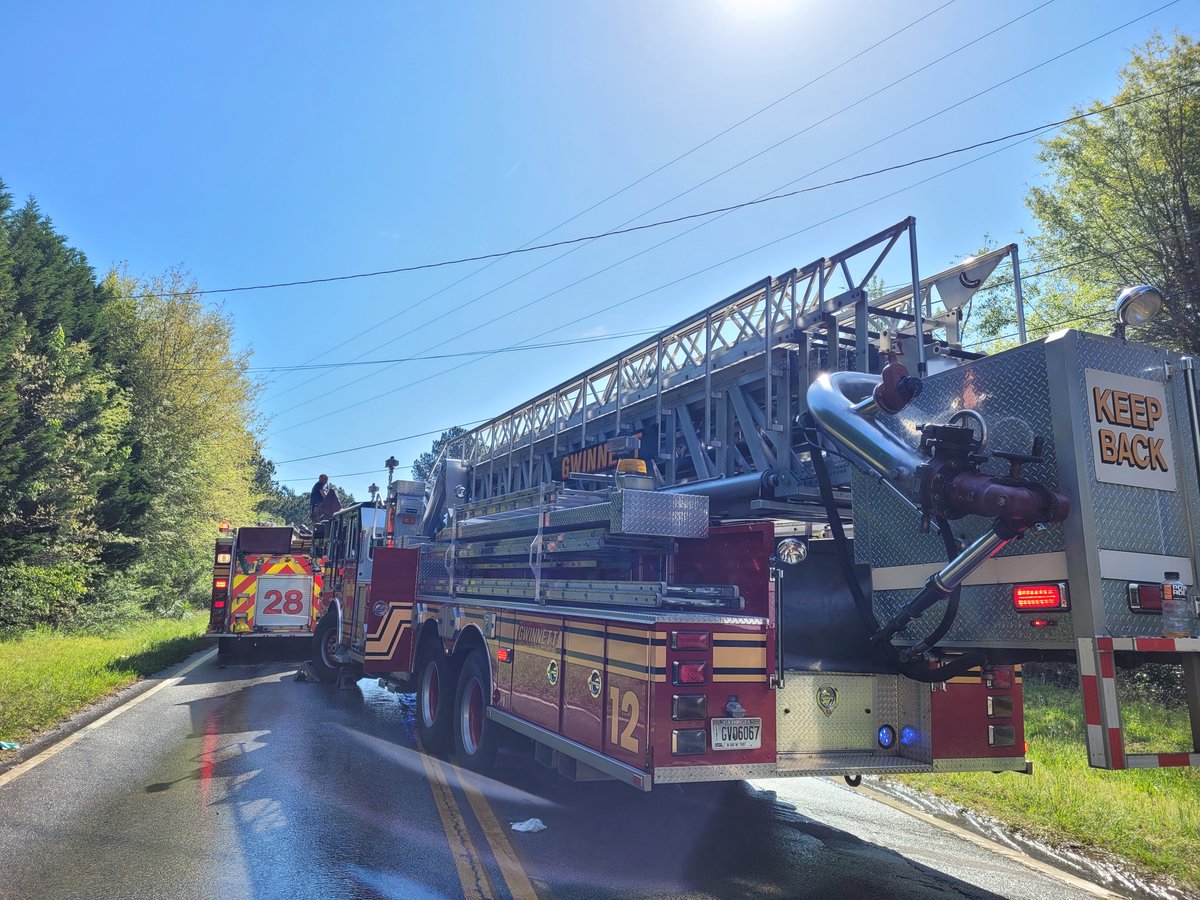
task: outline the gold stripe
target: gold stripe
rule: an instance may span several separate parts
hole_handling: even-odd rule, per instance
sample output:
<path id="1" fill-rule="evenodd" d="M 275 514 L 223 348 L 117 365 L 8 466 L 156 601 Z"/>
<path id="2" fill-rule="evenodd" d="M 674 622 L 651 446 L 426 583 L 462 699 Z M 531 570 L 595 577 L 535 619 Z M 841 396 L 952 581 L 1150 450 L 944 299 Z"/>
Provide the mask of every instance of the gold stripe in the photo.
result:
<path id="1" fill-rule="evenodd" d="M 371 648 L 371 642 L 367 641 L 365 655 L 369 657 L 372 656 L 386 658 L 390 658 L 390 654 L 389 650 L 390 640 L 379 642 L 381 646 L 379 650 L 373 652 Z M 403 638 L 404 632 L 411 627 L 408 622 L 403 622 L 400 627 L 399 633 L 397 637 L 397 641 Z"/>
<path id="2" fill-rule="evenodd" d="M 622 668 L 616 667 L 606 664 L 605 671 L 611 675 L 619 675 L 641 681 L 646 681 L 650 680 L 647 673 L 644 669 L 640 671 L 633 671 Z"/>
<path id="3" fill-rule="evenodd" d="M 766 668 L 766 648 L 740 648 L 718 647 L 713 650 L 713 667 L 717 669 L 722 668 Z"/>
<path id="4" fill-rule="evenodd" d="M 568 652 L 573 650 L 599 657 L 604 657 L 604 639 L 590 636 L 576 634 L 568 632 L 566 636 L 566 648 Z"/>
<path id="5" fill-rule="evenodd" d="M 608 632 L 613 633 L 640 638 L 649 643 L 652 633 L 644 629 L 634 629 L 612 625 L 608 625 Z"/>
<path id="6" fill-rule="evenodd" d="M 378 650 L 381 643 L 385 649 L 397 632 L 403 625 L 403 617 L 388 615 L 382 624 L 379 632 L 368 636 L 366 643 L 367 650 L 370 651 L 374 643 Z"/>
<path id="7" fill-rule="evenodd" d="M 761 675 L 748 675 L 744 674 L 732 675 L 714 675 L 712 679 L 713 683 L 761 683 L 767 680 L 765 672 Z"/>
<path id="8" fill-rule="evenodd" d="M 638 666 L 644 668 L 650 665 L 650 655 L 643 650 L 640 654 L 625 652 L 615 652 L 613 647 L 610 643 L 606 655 L 606 659 Z"/>

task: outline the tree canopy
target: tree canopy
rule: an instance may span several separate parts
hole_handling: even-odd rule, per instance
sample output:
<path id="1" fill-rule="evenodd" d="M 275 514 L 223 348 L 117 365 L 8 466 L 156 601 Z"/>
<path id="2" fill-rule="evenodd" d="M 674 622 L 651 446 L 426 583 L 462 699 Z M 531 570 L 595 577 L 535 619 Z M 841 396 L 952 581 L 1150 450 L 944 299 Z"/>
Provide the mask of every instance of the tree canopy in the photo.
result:
<path id="1" fill-rule="evenodd" d="M 32 199 L 17 209 L 0 181 L 0 437 L 6 450 L 0 458 L 0 628 L 82 622 L 114 607 L 140 608 L 198 599 L 205 595 L 216 524 L 224 518 L 238 524 L 255 523 L 264 494 L 255 482 L 257 387 L 247 373 L 248 355 L 234 350 L 232 324 L 224 313 L 203 303 L 191 282 L 180 272 L 143 280 L 118 271 L 98 279 L 83 253 L 71 246 Z M 38 593 L 37 584 L 58 586 Z"/>
<path id="2" fill-rule="evenodd" d="M 1033 337 L 1067 325 L 1105 332 L 1111 324 L 1114 299 L 1124 285 L 1153 284 L 1165 297 L 1160 316 L 1131 337 L 1193 353 L 1200 352 L 1200 195 L 1200 47 L 1189 36 L 1177 35 L 1171 43 L 1156 35 L 1135 51 L 1120 72 L 1121 87 L 1113 97 L 1076 111 L 1096 113 L 1069 123 L 1043 143 L 1038 158 L 1045 166 L 1043 183 L 1031 188 L 1026 201 L 1038 226 L 1026 275 L 1035 269 L 1046 274 L 1025 281 L 1028 327 Z M 987 308 L 975 324 L 975 333 L 985 339 L 1009 338 L 1013 323 L 1011 303 Z"/>

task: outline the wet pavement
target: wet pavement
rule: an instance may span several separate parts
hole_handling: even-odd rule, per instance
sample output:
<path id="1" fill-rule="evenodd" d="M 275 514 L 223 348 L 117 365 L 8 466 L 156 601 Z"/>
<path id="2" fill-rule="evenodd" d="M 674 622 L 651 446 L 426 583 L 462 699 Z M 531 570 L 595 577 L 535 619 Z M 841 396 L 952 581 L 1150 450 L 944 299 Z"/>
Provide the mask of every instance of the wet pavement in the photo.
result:
<path id="1" fill-rule="evenodd" d="M 294 680 L 294 661 L 222 664 L 213 657 L 0 788 L 0 897 L 225 897 L 633 897 L 1081 898 L 1098 895 L 992 852 L 829 779 L 778 780 L 720 787 L 662 788 L 647 796 L 615 783 L 570 784 L 526 759 L 518 744 L 503 753 L 498 781 L 478 779 L 416 751 L 410 696 L 387 693 L 368 680 L 345 690 Z M 536 833 L 513 833 L 508 824 L 537 816 L 548 828 Z"/>

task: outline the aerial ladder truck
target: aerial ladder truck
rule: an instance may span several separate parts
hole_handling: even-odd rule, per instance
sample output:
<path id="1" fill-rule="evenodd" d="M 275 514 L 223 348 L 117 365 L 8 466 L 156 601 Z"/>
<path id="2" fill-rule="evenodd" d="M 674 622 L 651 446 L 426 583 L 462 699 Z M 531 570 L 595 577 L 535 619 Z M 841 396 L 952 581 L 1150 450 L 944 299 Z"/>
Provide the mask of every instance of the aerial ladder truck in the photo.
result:
<path id="1" fill-rule="evenodd" d="M 417 728 L 426 750 L 452 753 L 466 768 L 489 769 L 505 734 L 524 735 L 538 760 L 575 779 L 617 779 L 645 791 L 657 785 L 780 776 L 1029 770 L 1023 727 L 1021 664 L 1053 660 L 1078 663 L 1090 765 L 1109 769 L 1200 764 L 1200 653 L 1194 601 L 1200 443 L 1192 360 L 1124 338 L 1066 330 L 1025 342 L 988 357 L 961 342 L 964 303 L 1011 259 L 1020 314 L 1018 250 L 1013 244 L 922 279 L 918 269 L 914 220 L 909 218 L 830 256 L 755 283 L 472 430 L 443 450 L 427 494 L 403 482 L 368 522 L 357 512 L 328 550 L 312 664 L 323 678 L 371 676 L 395 691 L 416 691 Z M 1182 663 L 1195 744 L 1189 752 L 1131 753 L 1124 744 L 1114 668 L 1148 662 Z M 1141 322 L 1158 295 L 1140 288 L 1122 295 L 1121 321 Z M 896 271 L 899 254 L 902 286 L 879 293 L 867 285 Z M 1186 596 L 1186 617 L 1164 617 L 1164 606 Z"/>

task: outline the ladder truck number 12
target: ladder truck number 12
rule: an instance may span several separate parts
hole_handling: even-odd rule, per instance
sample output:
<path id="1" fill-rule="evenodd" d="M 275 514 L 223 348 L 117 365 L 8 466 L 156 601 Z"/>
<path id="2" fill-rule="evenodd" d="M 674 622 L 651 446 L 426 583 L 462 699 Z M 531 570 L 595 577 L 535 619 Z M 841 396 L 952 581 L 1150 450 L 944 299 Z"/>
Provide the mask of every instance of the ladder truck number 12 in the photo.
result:
<path id="1" fill-rule="evenodd" d="M 1192 359 L 1124 338 L 1066 330 L 987 356 L 962 345 L 963 308 L 1003 262 L 1020 271 L 1015 243 L 923 277 L 916 257 L 915 219 L 907 218 L 831 255 L 748 286 L 444 444 L 428 483 L 390 479 L 385 498 L 348 507 L 313 527 L 310 571 L 289 571 L 299 550 L 245 530 L 217 550 L 213 621 L 220 634 L 308 633 L 312 670 L 325 682 L 368 676 L 394 692 L 416 692 L 416 725 L 423 747 L 487 772 L 510 737 L 567 778 L 618 780 L 643 791 L 674 783 L 791 776 L 1032 771 L 1025 750 L 1022 665 L 1052 660 L 1078 665 L 1089 764 L 1110 769 L 1200 765 L 1200 745 L 1187 752 L 1126 752 L 1114 670 L 1157 660 L 1182 664 L 1196 742 L 1200 740 L 1200 660 L 1195 597 L 1200 424 Z M 1119 321 L 1145 313 L 1157 293 L 1143 286 L 1121 293 Z M 877 279 L 903 286 L 877 297 L 867 286 Z"/>

